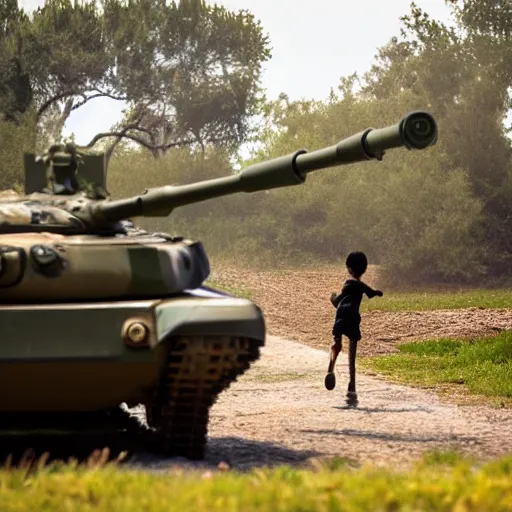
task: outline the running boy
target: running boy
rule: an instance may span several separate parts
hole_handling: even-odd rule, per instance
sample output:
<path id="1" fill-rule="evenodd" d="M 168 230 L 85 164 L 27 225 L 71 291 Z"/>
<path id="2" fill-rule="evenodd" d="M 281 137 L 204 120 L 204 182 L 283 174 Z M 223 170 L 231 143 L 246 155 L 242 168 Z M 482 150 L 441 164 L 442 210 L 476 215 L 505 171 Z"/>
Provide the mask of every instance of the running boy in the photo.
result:
<path id="1" fill-rule="evenodd" d="M 337 308 L 335 320 L 332 331 L 334 343 L 331 348 L 328 372 L 325 378 L 325 387 L 329 390 L 334 389 L 336 382 L 334 368 L 336 360 L 342 349 L 342 335 L 349 337 L 349 367 L 350 377 L 347 395 L 347 399 L 353 402 L 357 401 L 355 377 L 355 364 L 357 344 L 361 337 L 360 326 L 361 318 L 359 310 L 363 294 L 371 298 L 375 296 L 383 296 L 383 291 L 374 290 L 360 280 L 367 268 L 368 264 L 366 255 L 361 252 L 353 252 L 348 255 L 346 262 L 347 270 L 353 279 L 346 280 L 340 294 L 332 293 L 331 300 L 333 306 Z"/>

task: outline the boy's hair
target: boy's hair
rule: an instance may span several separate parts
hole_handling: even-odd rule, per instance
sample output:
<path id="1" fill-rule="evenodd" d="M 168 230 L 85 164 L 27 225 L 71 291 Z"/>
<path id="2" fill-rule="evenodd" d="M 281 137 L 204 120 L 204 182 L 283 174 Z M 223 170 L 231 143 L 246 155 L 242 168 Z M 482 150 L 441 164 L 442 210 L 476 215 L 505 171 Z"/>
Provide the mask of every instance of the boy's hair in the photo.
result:
<path id="1" fill-rule="evenodd" d="M 366 255 L 362 252 L 357 251 L 355 252 L 351 252 L 348 256 L 346 260 L 346 265 L 348 269 L 352 270 L 355 276 L 359 277 L 363 275 L 367 269 L 368 263 Z"/>

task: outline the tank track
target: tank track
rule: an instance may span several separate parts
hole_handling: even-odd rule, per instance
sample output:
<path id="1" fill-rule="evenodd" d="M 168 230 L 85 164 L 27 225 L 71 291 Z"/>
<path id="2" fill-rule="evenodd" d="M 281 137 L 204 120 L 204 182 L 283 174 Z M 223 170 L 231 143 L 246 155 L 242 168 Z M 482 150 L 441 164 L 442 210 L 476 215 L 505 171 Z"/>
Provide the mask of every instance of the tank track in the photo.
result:
<path id="1" fill-rule="evenodd" d="M 215 402 L 219 394 L 249 368 L 251 363 L 259 358 L 262 341 L 246 338 L 204 336 L 172 338 L 168 340 L 169 351 L 164 375 L 154 402 L 146 405 L 148 424 L 156 430 L 156 451 L 165 455 L 183 456 L 192 459 L 200 459 L 204 458 L 210 409 Z"/>

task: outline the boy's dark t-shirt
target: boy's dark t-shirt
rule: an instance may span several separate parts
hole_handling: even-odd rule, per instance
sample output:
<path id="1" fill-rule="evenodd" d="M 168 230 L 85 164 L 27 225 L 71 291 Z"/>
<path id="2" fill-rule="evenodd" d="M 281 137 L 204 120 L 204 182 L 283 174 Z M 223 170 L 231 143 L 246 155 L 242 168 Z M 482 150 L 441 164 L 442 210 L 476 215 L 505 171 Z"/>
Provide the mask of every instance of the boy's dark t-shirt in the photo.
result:
<path id="1" fill-rule="evenodd" d="M 333 304 L 337 308 L 336 317 L 332 332 L 334 336 L 347 335 L 352 341 L 358 341 L 361 339 L 360 326 L 361 319 L 359 310 L 363 295 L 364 294 L 371 298 L 377 295 L 377 292 L 363 282 L 356 279 L 348 279 L 345 283 L 339 295 L 331 299 Z"/>

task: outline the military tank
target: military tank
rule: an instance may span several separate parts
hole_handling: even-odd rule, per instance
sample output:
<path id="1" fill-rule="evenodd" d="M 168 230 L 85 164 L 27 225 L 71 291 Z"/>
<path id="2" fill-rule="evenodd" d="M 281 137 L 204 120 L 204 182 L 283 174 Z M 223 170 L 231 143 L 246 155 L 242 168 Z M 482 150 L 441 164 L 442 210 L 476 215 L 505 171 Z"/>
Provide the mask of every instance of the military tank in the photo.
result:
<path id="1" fill-rule="evenodd" d="M 133 223 L 135 217 L 167 216 L 177 207 L 239 192 L 247 193 L 303 184 L 310 172 L 330 167 L 381 158 L 389 148 L 425 149 L 437 141 L 437 125 L 430 113 L 413 112 L 394 125 L 380 129 L 367 129 L 328 148 L 310 152 L 305 150 L 253 165 L 237 174 L 192 184 L 151 189 L 137 196 L 112 201 L 106 192 L 106 168 L 103 154 L 87 154 L 71 145 L 51 147 L 44 155 L 25 154 L 25 192 L 5 191 L 0 194 L 0 340 L 0 431 L 12 428 L 61 428 L 65 419 L 78 418 L 78 428 L 89 425 L 92 418 L 115 418 L 121 404 L 144 406 L 155 447 L 160 453 L 197 459 L 204 457 L 210 409 L 218 395 L 257 360 L 265 340 L 265 324 L 262 312 L 254 303 L 205 286 L 211 268 L 202 242 L 163 233 L 149 233 Z"/>

